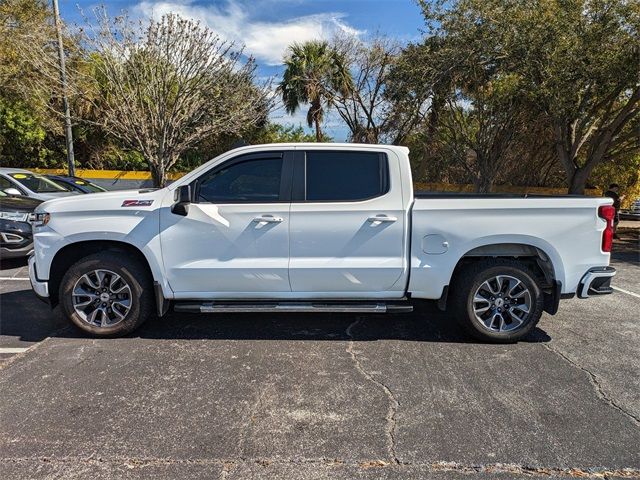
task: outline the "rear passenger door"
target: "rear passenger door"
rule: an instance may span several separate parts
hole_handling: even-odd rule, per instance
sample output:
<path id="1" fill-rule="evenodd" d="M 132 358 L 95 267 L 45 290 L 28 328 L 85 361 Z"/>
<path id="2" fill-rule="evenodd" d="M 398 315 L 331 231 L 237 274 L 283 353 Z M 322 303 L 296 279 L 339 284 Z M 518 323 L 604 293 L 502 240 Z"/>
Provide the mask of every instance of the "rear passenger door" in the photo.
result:
<path id="1" fill-rule="evenodd" d="M 320 298 L 392 298 L 404 295 L 404 285 L 395 285 L 404 272 L 405 262 L 404 241 L 405 223 L 398 161 L 391 162 L 384 151 L 338 151 L 310 149 L 296 152 L 290 221 L 290 250 L 289 273 L 292 290 L 301 297 Z"/>

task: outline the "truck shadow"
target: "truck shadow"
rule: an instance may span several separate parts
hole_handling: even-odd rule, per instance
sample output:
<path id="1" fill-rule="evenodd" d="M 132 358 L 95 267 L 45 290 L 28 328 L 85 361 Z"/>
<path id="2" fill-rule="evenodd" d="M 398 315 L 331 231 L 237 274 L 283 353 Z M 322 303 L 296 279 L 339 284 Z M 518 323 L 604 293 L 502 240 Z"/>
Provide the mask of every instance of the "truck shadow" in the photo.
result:
<path id="1" fill-rule="evenodd" d="M 343 341 L 348 340 L 361 341 L 394 340 L 421 342 L 478 343 L 459 330 L 450 314 L 440 311 L 432 302 L 418 302 L 412 314 L 323 314 L 267 313 L 199 314 L 171 313 L 160 319 L 150 319 L 139 329 L 131 334 L 129 338 L 193 340 L 288 340 Z M 16 337 L 26 341 L 38 341 L 47 337 L 84 338 L 84 334 L 76 328 L 68 325 L 57 308 L 52 312 L 46 304 L 38 301 L 29 289 L 0 294 L 1 319 L 0 324 L 0 335 Z M 537 328 L 523 342 L 547 342 L 551 339 L 544 330 Z M 358 321 L 358 327 L 352 329 L 352 337 L 348 333 L 348 327 Z"/>
<path id="2" fill-rule="evenodd" d="M 620 262 L 625 262 L 635 266 L 640 266 L 640 229 L 619 229 L 618 234 L 619 238 L 615 240 L 612 251 L 612 260 Z"/>

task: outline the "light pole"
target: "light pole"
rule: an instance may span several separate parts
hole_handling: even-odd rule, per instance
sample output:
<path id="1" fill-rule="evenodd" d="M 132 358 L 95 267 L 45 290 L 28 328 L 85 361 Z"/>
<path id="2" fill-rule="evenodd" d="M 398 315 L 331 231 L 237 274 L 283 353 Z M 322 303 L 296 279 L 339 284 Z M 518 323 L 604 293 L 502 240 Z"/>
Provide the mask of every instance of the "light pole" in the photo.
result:
<path id="1" fill-rule="evenodd" d="M 61 22 L 59 16 L 58 0 L 52 0 L 54 15 L 54 21 L 57 34 L 60 74 L 60 78 L 62 89 L 64 115 L 65 131 L 67 154 L 68 172 L 70 176 L 75 176 L 73 141 L 69 103 L 67 97 L 67 84 L 66 77 L 65 58 L 61 26 Z"/>

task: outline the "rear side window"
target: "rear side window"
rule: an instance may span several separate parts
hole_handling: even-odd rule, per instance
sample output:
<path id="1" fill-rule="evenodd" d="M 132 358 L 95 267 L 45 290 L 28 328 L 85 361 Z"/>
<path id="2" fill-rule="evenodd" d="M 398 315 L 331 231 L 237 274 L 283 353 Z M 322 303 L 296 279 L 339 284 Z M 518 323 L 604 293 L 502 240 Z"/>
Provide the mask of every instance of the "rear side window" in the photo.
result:
<path id="1" fill-rule="evenodd" d="M 254 203 L 277 202 L 280 197 L 280 192 L 283 162 L 282 158 L 262 158 L 237 162 L 213 171 L 207 174 L 199 181 L 198 190 L 198 201 L 206 203 Z"/>
<path id="2" fill-rule="evenodd" d="M 383 195 L 388 192 L 389 187 L 387 158 L 384 154 L 373 152 L 319 151 L 307 151 L 306 156 L 306 177 L 305 182 L 306 200 L 310 202 L 317 201 L 356 201 L 369 199 Z"/>

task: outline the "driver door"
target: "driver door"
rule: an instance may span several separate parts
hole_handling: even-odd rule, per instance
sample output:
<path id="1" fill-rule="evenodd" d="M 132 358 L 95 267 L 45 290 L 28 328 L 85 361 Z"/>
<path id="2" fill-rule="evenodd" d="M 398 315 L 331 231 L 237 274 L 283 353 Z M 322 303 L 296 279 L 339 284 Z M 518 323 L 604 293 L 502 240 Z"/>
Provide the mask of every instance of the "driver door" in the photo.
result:
<path id="1" fill-rule="evenodd" d="M 289 253 L 289 217 L 291 182 L 293 166 L 292 152 L 276 151 L 240 155 L 214 167 L 191 184 L 192 200 L 186 216 L 173 214 L 170 207 L 161 209 L 160 227 L 163 261 L 168 281 L 177 298 L 251 298 L 270 297 L 279 292 L 291 292 L 288 271 Z"/>

